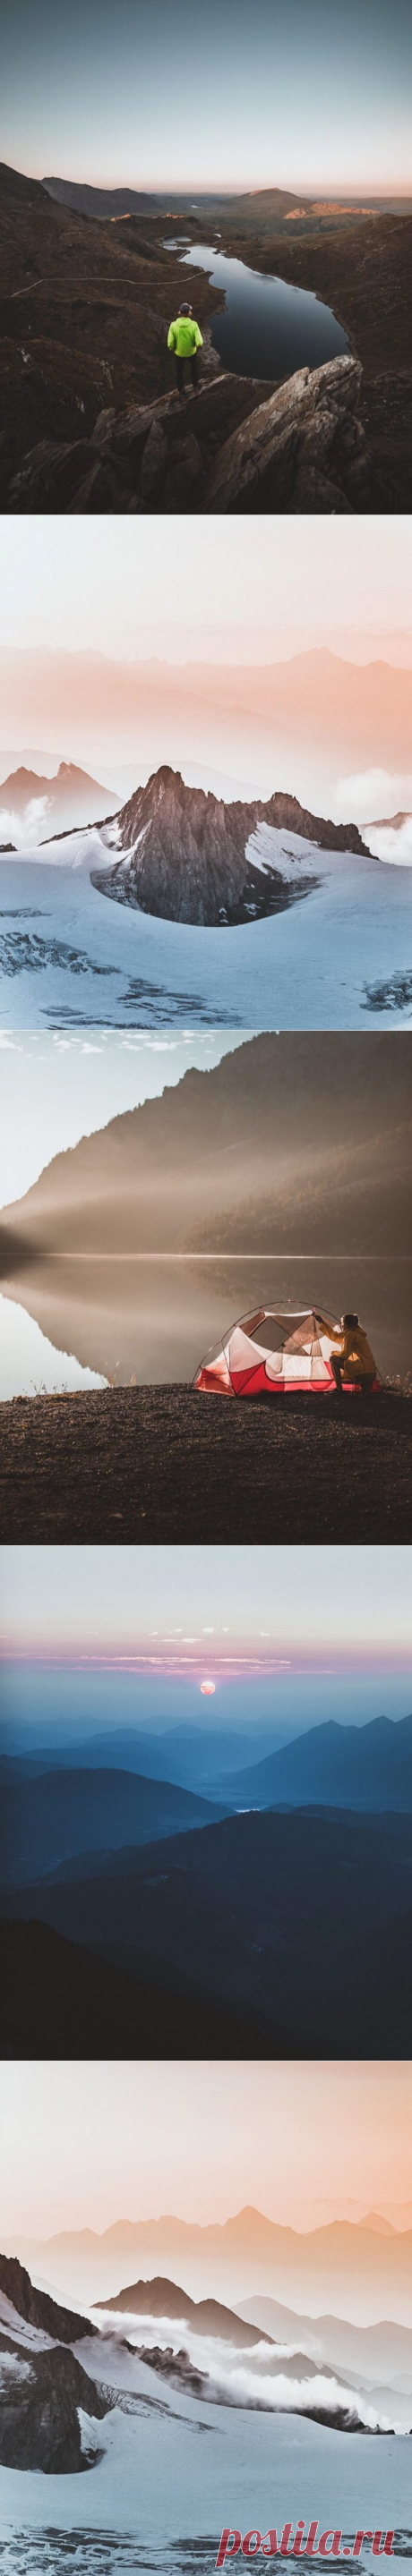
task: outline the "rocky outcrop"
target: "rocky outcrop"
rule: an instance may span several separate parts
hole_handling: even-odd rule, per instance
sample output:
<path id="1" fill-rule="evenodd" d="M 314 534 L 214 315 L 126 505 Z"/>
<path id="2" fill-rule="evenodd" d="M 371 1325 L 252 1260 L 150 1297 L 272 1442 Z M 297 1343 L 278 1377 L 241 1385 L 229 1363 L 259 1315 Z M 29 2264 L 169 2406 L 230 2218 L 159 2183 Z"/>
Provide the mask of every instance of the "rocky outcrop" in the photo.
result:
<path id="1" fill-rule="evenodd" d="M 186 785 L 180 774 L 165 765 L 134 793 L 116 819 L 114 829 L 118 854 L 112 867 L 92 870 L 92 884 L 103 894 L 159 917 L 200 925 L 227 927 L 278 912 L 306 895 L 314 882 L 313 872 L 305 875 L 305 841 L 318 847 L 364 854 L 364 847 L 356 826 L 338 826 L 306 812 L 295 798 L 276 793 L 267 801 L 225 803 L 212 794 Z M 254 859 L 250 838 L 262 823 L 302 838 L 302 851 L 292 882 L 276 863 L 275 852 L 268 842 L 264 863 Z"/>
<path id="2" fill-rule="evenodd" d="M 42 439 L 25 457 L 10 485 L 10 508 L 20 512 L 42 512 L 50 507 L 79 514 L 101 511 L 188 512 L 201 506 L 200 496 L 216 454 L 241 421 L 261 400 L 267 388 L 250 380 L 218 373 L 181 399 L 176 390 L 146 404 L 135 403 L 120 413 L 112 406 L 100 412 L 91 435 L 72 442 Z"/>
<path id="3" fill-rule="evenodd" d="M 321 513 L 352 513 L 368 506 L 369 464 L 365 435 L 359 416 L 362 370 L 358 361 L 345 356 L 312 372 L 305 366 L 275 390 L 240 376 L 219 373 L 183 399 L 175 392 L 119 413 L 112 407 L 100 413 L 91 436 L 70 442 L 43 440 L 26 455 L 10 485 L 9 506 L 20 514 L 55 510 L 77 514 L 133 512 L 141 514 Z"/>
<path id="4" fill-rule="evenodd" d="M 283 384 L 229 439 L 211 471 L 202 505 L 208 513 L 229 514 L 243 512 L 349 513 L 362 507 L 367 493 L 368 471 L 365 435 L 358 417 L 362 372 L 359 362 L 344 356 L 312 372 L 305 366 Z"/>
<path id="5" fill-rule="evenodd" d="M 0 2337 L 0 2377 L 2 2381 L 0 2400 L 0 2461 L 3 2466 L 52 2474 L 79 2473 L 95 2466 L 102 2454 L 93 2437 L 91 2420 L 101 2420 L 115 2402 L 114 2395 L 93 2382 L 72 2351 L 58 2344 L 45 2351 L 23 2354 L 10 2337 Z M 7 2356 L 7 2367 L 1 2371 L 1 2349 Z M 79 2409 L 87 2424 L 80 2426 Z"/>
<path id="6" fill-rule="evenodd" d="M 24 2321 L 46 2332 L 61 2343 L 69 2344 L 96 2331 L 85 2318 L 73 2311 L 64 2309 L 49 2295 L 34 2286 L 27 2271 L 16 2258 L 8 2258 L 0 2253 L 0 2289 Z"/>

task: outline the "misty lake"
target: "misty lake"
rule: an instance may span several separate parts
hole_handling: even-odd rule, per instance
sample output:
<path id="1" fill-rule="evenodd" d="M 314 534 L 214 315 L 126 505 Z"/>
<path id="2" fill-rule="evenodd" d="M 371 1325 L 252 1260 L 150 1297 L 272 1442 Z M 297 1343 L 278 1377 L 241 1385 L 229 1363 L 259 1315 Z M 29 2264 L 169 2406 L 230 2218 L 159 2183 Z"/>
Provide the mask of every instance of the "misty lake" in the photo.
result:
<path id="1" fill-rule="evenodd" d="M 402 1260 L 319 1255 L 202 1255 L 60 1257 L 24 1264 L 18 1273 L 3 1279 L 0 1301 L 0 1398 L 107 1385 L 190 1383 L 203 1357 L 219 1343 L 235 1320 L 259 1305 L 318 1303 L 333 1317 L 355 1306 L 365 1323 L 382 1377 L 405 1378 L 411 1367 L 411 1262 Z"/>
<path id="2" fill-rule="evenodd" d="M 235 373 L 276 381 L 284 380 L 304 364 L 314 369 L 330 360 L 350 353 L 346 334 L 329 307 L 318 300 L 315 294 L 249 268 L 240 259 L 227 256 L 213 246 L 195 244 L 182 251 L 181 266 L 207 270 L 212 287 L 224 288 L 227 309 L 217 312 L 211 323 L 211 343 L 219 354 L 224 368 Z M 174 251 L 179 245 L 175 237 L 164 245 Z"/>

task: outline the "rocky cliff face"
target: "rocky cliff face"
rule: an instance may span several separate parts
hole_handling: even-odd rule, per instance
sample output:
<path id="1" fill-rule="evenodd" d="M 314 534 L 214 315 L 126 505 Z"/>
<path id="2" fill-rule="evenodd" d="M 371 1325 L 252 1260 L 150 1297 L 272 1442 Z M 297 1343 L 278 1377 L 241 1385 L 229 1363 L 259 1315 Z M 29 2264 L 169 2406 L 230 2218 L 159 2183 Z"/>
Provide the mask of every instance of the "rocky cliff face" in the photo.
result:
<path id="1" fill-rule="evenodd" d="M 305 896 L 313 882 L 313 871 L 305 876 L 305 842 L 315 843 L 318 848 L 363 855 L 365 847 L 355 826 L 338 826 L 311 815 L 292 797 L 276 793 L 266 802 L 257 799 L 249 804 L 235 801 L 228 804 L 203 790 L 186 786 L 180 774 L 165 766 L 152 775 L 145 787 L 137 789 L 116 819 L 116 843 L 119 854 L 112 867 L 92 871 L 92 883 L 101 893 L 162 918 L 200 925 L 228 927 L 279 911 Z M 287 881 L 269 845 L 263 864 L 250 847 L 252 834 L 261 823 L 293 834 L 302 840 L 302 855 L 293 882 Z"/>
<path id="2" fill-rule="evenodd" d="M 34 2287 L 27 2271 L 16 2258 L 9 2258 L 0 2254 L 0 2289 L 24 2321 L 56 2338 L 62 2343 L 68 2344 L 95 2331 L 81 2315 L 63 2308 L 49 2295 Z"/>
<path id="3" fill-rule="evenodd" d="M 0 2463 L 7 2467 L 55 2473 L 79 2472 L 95 2465 L 100 2455 L 94 2427 L 115 2401 L 111 2391 L 97 2386 L 73 2352 L 73 2343 L 99 2334 L 85 2317 L 61 2307 L 51 2296 L 37 2289 L 18 2259 L 0 2255 L 0 2290 L 8 2304 L 3 2309 L 3 2321 L 0 2331 Z"/>
<path id="4" fill-rule="evenodd" d="M 219 372 L 182 400 L 175 391 L 149 403 L 118 412 L 112 407 L 100 413 L 91 436 L 80 436 L 71 444 L 45 438 L 25 456 L 10 485 L 7 507 L 22 514 L 53 509 L 69 513 L 122 512 L 181 514 L 280 513 L 350 514 L 371 507 L 369 454 L 359 412 L 363 368 L 350 356 L 330 361 L 312 372 L 305 366 L 275 390 L 250 379 Z"/>
<path id="5" fill-rule="evenodd" d="M 2 2351 L 8 2355 L 8 2365 L 0 2400 L 0 2460 L 2 2465 L 21 2470 L 40 2470 L 47 2474 L 63 2474 L 85 2471 L 94 2466 L 102 2455 L 93 2438 L 91 2420 L 101 2420 L 115 2401 L 110 2393 L 97 2387 L 84 2370 L 72 2351 L 58 2344 L 45 2351 L 22 2355 L 12 2338 L 0 2337 L 0 2377 Z M 82 2432 L 79 2410 L 87 2420 Z M 91 2424 L 88 2438 L 87 2421 Z"/>

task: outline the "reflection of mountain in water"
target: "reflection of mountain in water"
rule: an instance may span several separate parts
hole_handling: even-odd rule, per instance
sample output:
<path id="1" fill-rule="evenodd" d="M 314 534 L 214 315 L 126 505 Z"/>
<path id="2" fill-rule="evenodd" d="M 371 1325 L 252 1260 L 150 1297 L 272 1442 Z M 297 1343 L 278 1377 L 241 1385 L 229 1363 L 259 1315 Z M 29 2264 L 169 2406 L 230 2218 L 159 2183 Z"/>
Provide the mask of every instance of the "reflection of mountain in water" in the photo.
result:
<path id="1" fill-rule="evenodd" d="M 210 1071 L 189 1070 L 181 1081 L 56 1157 L 20 1203 L 4 1211 L 1 1228 L 4 1294 L 32 1316 L 56 1349 L 117 1383 L 191 1381 L 201 1356 L 240 1316 L 258 1304 L 319 1302 L 334 1315 L 355 1306 L 365 1319 L 382 1373 L 405 1372 L 409 1365 L 407 1227 L 411 1134 L 409 1061 L 401 1034 L 301 1033 L 260 1035 L 244 1041 Z"/>
<path id="2" fill-rule="evenodd" d="M 410 1263 L 387 1260 L 328 1259 L 308 1255 L 303 1259 L 232 1259 L 220 1258 L 51 1260 L 24 1267 L 19 1275 L 3 1283 L 3 1295 L 16 1302 L 16 1349 L 22 1346 L 17 1309 L 26 1310 L 64 1359 L 60 1373 L 57 1363 L 52 1385 L 69 1383 L 66 1354 L 71 1352 L 81 1367 L 119 1385 L 191 1382 L 202 1355 L 225 1333 L 237 1315 L 250 1311 L 258 1302 L 302 1304 L 316 1292 L 332 1316 L 353 1303 L 365 1318 L 382 1375 L 406 1374 L 410 1364 Z"/>

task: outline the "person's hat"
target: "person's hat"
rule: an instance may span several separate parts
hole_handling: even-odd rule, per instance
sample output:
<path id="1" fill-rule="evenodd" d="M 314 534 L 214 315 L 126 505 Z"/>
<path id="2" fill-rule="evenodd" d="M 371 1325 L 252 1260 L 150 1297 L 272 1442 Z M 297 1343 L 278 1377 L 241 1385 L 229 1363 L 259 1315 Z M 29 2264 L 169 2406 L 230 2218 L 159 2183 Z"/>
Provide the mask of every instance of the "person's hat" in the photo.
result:
<path id="1" fill-rule="evenodd" d="M 187 303 L 183 303 L 179 309 L 180 316 L 185 317 L 189 316 L 190 308 Z"/>
<path id="2" fill-rule="evenodd" d="M 353 1313 L 343 1314 L 342 1321 L 344 1326 L 351 1328 L 358 1326 L 359 1322 L 359 1318 L 357 1314 Z"/>

